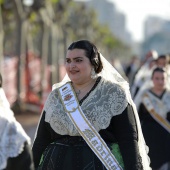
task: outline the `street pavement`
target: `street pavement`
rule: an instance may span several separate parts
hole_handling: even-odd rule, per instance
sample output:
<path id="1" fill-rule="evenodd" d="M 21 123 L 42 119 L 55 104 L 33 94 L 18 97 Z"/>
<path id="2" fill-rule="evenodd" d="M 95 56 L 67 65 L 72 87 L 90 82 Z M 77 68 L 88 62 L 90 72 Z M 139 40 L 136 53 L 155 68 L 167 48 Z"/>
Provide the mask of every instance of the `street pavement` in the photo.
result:
<path id="1" fill-rule="evenodd" d="M 38 123 L 40 116 L 41 115 L 37 113 L 27 112 L 25 113 L 15 115 L 16 120 L 20 123 L 28 135 L 31 139 L 32 143 L 34 138 L 34 137 Z"/>

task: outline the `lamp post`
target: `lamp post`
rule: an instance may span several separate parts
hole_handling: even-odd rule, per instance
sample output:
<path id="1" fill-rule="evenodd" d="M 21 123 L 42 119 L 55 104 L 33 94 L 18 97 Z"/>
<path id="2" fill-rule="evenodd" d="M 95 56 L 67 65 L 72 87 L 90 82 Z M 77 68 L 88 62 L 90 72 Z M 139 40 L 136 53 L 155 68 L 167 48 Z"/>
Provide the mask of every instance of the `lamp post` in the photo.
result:
<path id="1" fill-rule="evenodd" d="M 28 7 L 33 5 L 34 1 L 35 0 L 23 0 L 23 4 L 26 6 L 28 6 Z"/>

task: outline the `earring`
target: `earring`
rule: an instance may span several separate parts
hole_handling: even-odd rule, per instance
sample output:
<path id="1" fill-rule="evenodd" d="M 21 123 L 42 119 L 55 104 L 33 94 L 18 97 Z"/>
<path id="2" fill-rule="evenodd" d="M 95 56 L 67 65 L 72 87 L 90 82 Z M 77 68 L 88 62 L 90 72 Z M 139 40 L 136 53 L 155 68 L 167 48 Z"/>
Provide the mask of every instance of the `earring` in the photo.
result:
<path id="1" fill-rule="evenodd" d="M 97 75 L 94 69 L 95 68 L 92 68 L 91 73 L 91 78 L 94 79 L 98 76 Z"/>

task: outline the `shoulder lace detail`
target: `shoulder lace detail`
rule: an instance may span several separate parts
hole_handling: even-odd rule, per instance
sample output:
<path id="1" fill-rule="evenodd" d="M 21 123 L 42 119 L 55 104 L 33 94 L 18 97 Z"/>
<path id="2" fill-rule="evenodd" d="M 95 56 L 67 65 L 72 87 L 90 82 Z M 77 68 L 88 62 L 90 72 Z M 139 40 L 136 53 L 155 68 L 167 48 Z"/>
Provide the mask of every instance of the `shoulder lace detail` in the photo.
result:
<path id="1" fill-rule="evenodd" d="M 81 107 L 84 113 L 87 118 L 95 128 L 98 131 L 102 129 L 104 129 L 108 127 L 113 116 L 121 114 L 127 106 L 128 102 L 127 101 L 126 95 L 124 91 L 121 87 L 116 84 L 111 83 L 103 79 L 101 79 L 98 83 L 83 100 Z M 51 126 L 56 133 L 63 135 L 80 136 L 77 130 L 67 115 L 67 113 L 65 113 L 64 108 L 58 96 L 58 92 L 55 88 L 51 93 L 48 98 L 45 105 L 44 109 L 46 113 L 45 121 L 50 123 Z"/>
<path id="2" fill-rule="evenodd" d="M 96 87 L 100 81 L 101 79 L 101 77 L 98 77 L 94 85 L 90 91 L 79 101 L 79 103 L 81 106 L 83 102 L 89 95 Z"/>
<path id="3" fill-rule="evenodd" d="M 1 124 L 1 121 L 4 126 L 2 129 L 0 141 L 0 169 L 4 169 L 5 168 L 7 163 L 7 159 L 10 157 L 15 157 L 19 155 L 23 150 L 24 146 L 24 142 L 26 142 L 27 141 L 30 145 L 30 139 L 25 132 L 19 123 L 15 120 L 14 116 L 10 115 L 9 117 L 10 108 L 9 110 L 3 109 L 5 108 L 0 108 L 0 111 L 2 111 L 0 117 L 0 122 Z M 7 114 L 8 116 L 4 115 Z"/>

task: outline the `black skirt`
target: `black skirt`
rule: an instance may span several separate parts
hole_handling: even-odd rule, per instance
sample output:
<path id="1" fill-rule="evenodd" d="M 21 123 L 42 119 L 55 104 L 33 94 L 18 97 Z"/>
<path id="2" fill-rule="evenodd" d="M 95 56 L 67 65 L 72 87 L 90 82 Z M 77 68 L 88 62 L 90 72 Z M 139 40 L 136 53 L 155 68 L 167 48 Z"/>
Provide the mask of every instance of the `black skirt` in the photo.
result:
<path id="1" fill-rule="evenodd" d="M 64 138 L 64 139 L 51 143 L 45 150 L 42 156 L 37 170 L 106 170 L 105 166 L 102 163 L 94 153 L 91 149 L 82 138 L 77 138 L 77 140 L 76 141 L 68 140 Z M 108 147 L 111 149 L 111 145 L 109 143 Z"/>

